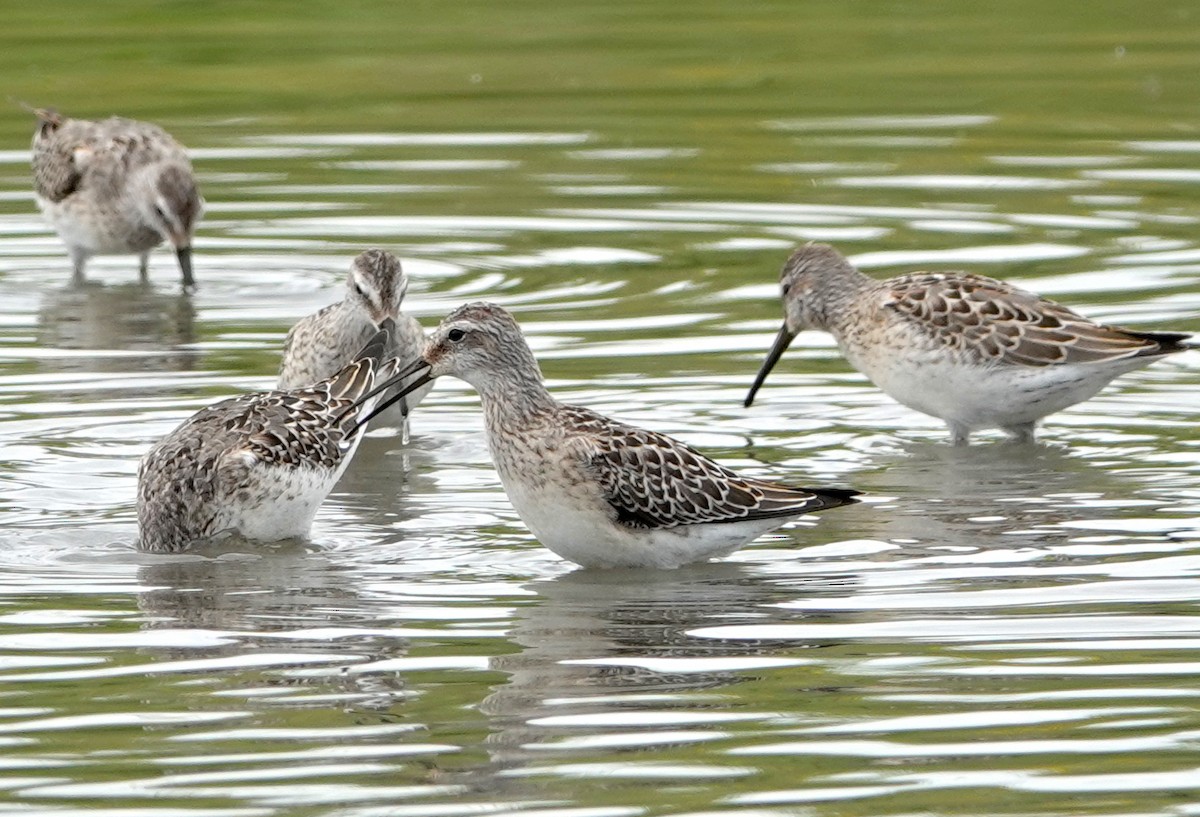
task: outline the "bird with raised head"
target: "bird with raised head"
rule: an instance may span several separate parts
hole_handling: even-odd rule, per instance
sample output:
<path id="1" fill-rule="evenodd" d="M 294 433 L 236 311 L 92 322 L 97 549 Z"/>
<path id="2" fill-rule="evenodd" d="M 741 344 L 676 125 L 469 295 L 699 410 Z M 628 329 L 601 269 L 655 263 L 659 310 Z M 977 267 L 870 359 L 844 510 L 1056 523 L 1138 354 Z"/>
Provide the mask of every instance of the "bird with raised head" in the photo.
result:
<path id="1" fill-rule="evenodd" d="M 382 391 L 404 384 L 396 398 L 441 376 L 455 376 L 473 386 L 481 396 L 489 449 L 502 484 L 517 513 L 541 543 L 564 558 L 584 566 L 671 568 L 728 554 L 795 517 L 853 503 L 856 490 L 794 487 L 738 474 L 669 436 L 616 421 L 589 409 L 557 402 L 544 385 L 540 368 L 518 324 L 506 310 L 490 303 L 471 303 L 451 312 L 430 336 L 420 357 L 366 395 L 369 400 Z"/>

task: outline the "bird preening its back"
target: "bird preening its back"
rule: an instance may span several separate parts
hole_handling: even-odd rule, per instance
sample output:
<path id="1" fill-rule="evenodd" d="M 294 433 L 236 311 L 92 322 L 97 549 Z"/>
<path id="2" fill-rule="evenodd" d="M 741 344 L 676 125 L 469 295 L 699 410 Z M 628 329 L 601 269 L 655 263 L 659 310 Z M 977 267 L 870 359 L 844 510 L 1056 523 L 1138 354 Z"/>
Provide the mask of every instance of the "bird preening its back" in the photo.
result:
<path id="1" fill-rule="evenodd" d="M 36 109 L 37 122 L 32 143 L 32 163 L 36 201 L 44 215 L 66 245 L 73 264 L 73 281 L 83 282 L 87 260 L 95 255 L 133 254 L 138 256 L 141 280 L 147 280 L 149 251 L 166 241 L 175 251 L 185 289 L 195 287 L 191 253 L 194 234 L 204 209 L 190 161 L 183 146 L 157 125 L 118 117 L 97 121 L 67 118 L 52 110 Z"/>
<path id="2" fill-rule="evenodd" d="M 305 536 L 315 513 L 354 454 L 373 401 L 362 399 L 379 378 L 391 376 L 399 362 L 387 355 L 394 326 L 386 319 L 348 365 L 325 380 L 298 389 L 261 392 L 224 400 L 194 414 L 152 447 L 140 463 L 138 492 L 139 548 L 151 551 L 177 551 L 228 531 L 250 539 L 268 541 Z"/>

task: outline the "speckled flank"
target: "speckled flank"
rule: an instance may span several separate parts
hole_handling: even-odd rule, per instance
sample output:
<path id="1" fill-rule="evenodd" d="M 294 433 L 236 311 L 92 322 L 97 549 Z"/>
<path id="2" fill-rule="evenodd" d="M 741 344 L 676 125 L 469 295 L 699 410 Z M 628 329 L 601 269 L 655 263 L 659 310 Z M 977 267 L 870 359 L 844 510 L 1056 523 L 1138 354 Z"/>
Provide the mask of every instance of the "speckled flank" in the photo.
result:
<path id="1" fill-rule="evenodd" d="M 333 376 L 304 388 L 256 393 L 222 401 L 193 415 L 148 452 L 139 466 L 138 507 L 140 549 L 152 551 L 178 551 L 197 541 L 233 530 L 250 539 L 275 540 L 306 535 L 316 511 L 351 458 L 361 436 L 356 421 L 374 402 L 357 403 L 379 378 L 394 374 L 398 363 L 387 355 L 392 324 L 387 320 L 351 363 Z"/>
<path id="2" fill-rule="evenodd" d="M 1018 439 L 1032 439 L 1036 421 L 1094 395 L 1117 376 L 1187 348 L 1187 334 L 1139 331 L 1097 323 L 1061 305 L 998 280 L 962 272 L 916 273 L 877 282 L 859 271 L 832 247 L 811 243 L 793 252 L 780 274 L 786 321 L 746 400 L 747 406 L 796 333 L 808 328 L 830 332 L 848 361 L 894 399 L 909 407 L 945 420 L 956 443 L 965 443 L 973 430 L 997 426 Z"/>
<path id="3" fill-rule="evenodd" d="M 204 206 L 185 149 L 159 126 L 117 117 L 97 122 L 67 118 L 51 111 L 40 111 L 32 145 L 35 197 L 42 213 L 64 242 L 73 261 L 74 281 L 83 282 L 86 260 L 95 255 L 138 254 L 141 277 L 146 280 L 149 251 L 165 241 L 177 251 L 185 287 L 193 286 L 190 255 L 192 240 Z"/>
<path id="4" fill-rule="evenodd" d="M 856 491 L 797 488 L 741 476 L 667 436 L 617 422 L 588 409 L 560 404 L 546 391 L 537 362 L 512 316 L 500 307 L 478 302 L 461 307 L 442 321 L 427 343 L 419 368 L 425 380 L 448 374 L 469 382 L 481 394 L 489 447 L 503 485 L 518 514 L 542 543 L 563 557 L 585 566 L 671 568 L 729 553 L 795 516 L 851 503 Z"/>
<path id="5" fill-rule="evenodd" d="M 376 249 L 366 251 L 355 258 L 348 273 L 346 292 L 342 300 L 302 319 L 289 332 L 284 345 L 278 388 L 289 389 L 310 384 L 329 376 L 349 363 L 383 320 L 391 319 L 396 325 L 388 355 L 407 363 L 419 355 L 425 339 L 423 330 L 416 319 L 400 311 L 408 286 L 408 280 L 398 259 L 391 253 Z M 404 427 L 408 414 L 429 392 L 428 387 L 407 395 L 401 403 L 379 416 L 377 424 Z"/>

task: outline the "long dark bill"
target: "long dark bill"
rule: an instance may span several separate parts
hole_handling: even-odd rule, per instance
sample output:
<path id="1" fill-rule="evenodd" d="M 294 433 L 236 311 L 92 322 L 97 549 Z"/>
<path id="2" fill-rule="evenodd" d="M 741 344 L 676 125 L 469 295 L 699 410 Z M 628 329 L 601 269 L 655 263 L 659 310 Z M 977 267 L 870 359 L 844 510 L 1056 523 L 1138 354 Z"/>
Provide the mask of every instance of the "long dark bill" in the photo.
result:
<path id="1" fill-rule="evenodd" d="M 786 322 L 779 331 L 773 345 L 760 369 L 756 378 L 744 402 L 744 407 L 750 407 L 758 391 L 773 368 L 794 339 L 796 334 L 789 331 Z"/>
<path id="2" fill-rule="evenodd" d="M 364 416 L 357 419 L 355 423 L 356 428 L 362 427 L 374 417 L 415 390 L 420 388 L 436 378 L 429 375 L 430 364 L 423 359 L 419 358 L 382 383 L 377 385 L 370 391 L 357 400 L 349 410 L 359 407 L 375 396 L 402 383 L 405 379 L 423 370 L 423 374 L 415 379 L 402 389 L 382 400 Z"/>
<path id="3" fill-rule="evenodd" d="M 177 258 L 182 275 L 183 287 L 188 290 L 193 290 L 195 287 L 195 282 L 193 274 L 190 245 L 176 248 Z"/>

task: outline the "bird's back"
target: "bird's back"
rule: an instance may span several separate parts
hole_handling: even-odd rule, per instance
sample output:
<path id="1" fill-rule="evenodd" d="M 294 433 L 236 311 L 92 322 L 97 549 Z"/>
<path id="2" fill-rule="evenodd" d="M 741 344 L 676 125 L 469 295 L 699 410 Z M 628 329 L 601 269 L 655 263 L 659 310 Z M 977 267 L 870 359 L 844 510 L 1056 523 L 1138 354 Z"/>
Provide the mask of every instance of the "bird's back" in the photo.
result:
<path id="1" fill-rule="evenodd" d="M 41 129 L 34 143 L 33 158 L 35 187 L 39 195 L 53 203 L 83 188 L 97 196 L 117 196 L 139 168 L 158 163 L 179 165 L 190 173 L 190 163 L 183 147 L 161 127 L 153 124 L 117 117 L 99 121 L 63 118 L 57 129 Z"/>
<path id="2" fill-rule="evenodd" d="M 299 389 L 261 392 L 228 399 L 201 410 L 150 449 L 139 467 L 138 516 L 143 550 L 177 550 L 198 539 L 219 533 L 225 520 L 256 513 L 269 514 L 271 506 L 299 485 L 314 495 L 300 498 L 311 502 L 313 510 L 323 500 L 352 453 L 359 437 L 355 421 L 362 410 L 354 405 L 374 384 L 376 376 L 395 370 L 387 354 L 392 328 L 389 324 L 374 334 L 351 363 L 324 381 Z"/>
<path id="3" fill-rule="evenodd" d="M 288 389 L 310 385 L 330 376 L 348 364 L 376 330 L 367 319 L 358 320 L 350 314 L 344 302 L 337 302 L 301 319 L 291 328 L 285 340 L 281 359 L 280 376 L 277 388 Z"/>
<path id="4" fill-rule="evenodd" d="M 1154 357 L 1184 350 L 1187 334 L 1142 332 L 1096 322 L 1060 304 L 996 279 L 964 273 L 917 273 L 880 282 L 878 303 L 881 313 L 908 330 L 929 350 L 950 355 L 965 364 L 1039 367 L 1078 364 L 1101 366 L 1134 358 Z"/>
<path id="5" fill-rule="evenodd" d="M 854 503 L 859 491 L 804 488 L 743 476 L 666 435 L 621 423 L 591 410 L 575 406 L 561 406 L 561 415 L 582 441 L 587 466 L 617 514 L 618 521 L 631 527 L 662 528 L 685 525 L 747 521 L 794 516 Z"/>

